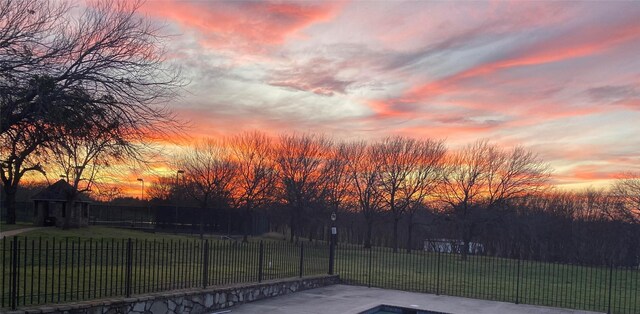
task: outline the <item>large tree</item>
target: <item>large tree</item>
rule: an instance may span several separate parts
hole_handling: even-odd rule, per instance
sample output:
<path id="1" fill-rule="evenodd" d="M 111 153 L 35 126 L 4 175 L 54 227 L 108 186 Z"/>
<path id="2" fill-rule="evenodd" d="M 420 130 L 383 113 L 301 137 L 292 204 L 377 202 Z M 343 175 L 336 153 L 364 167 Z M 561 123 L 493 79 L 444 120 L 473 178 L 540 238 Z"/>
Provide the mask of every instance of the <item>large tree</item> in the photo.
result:
<path id="1" fill-rule="evenodd" d="M 0 66 L 2 70 L 0 76 L 0 134 L 2 157 L 0 172 L 7 205 L 7 223 L 15 223 L 15 194 L 21 179 L 28 173 L 34 171 L 45 172 L 41 158 L 62 142 L 63 149 L 53 149 L 55 154 L 69 154 L 69 150 L 64 147 L 71 137 L 86 134 L 86 130 L 105 132 L 109 130 L 117 137 L 111 144 L 120 147 L 120 151 L 139 159 L 146 139 L 175 131 L 177 127 L 173 115 L 159 104 L 175 95 L 176 88 L 182 84 L 177 71 L 173 71 L 164 61 L 163 39 L 157 26 L 137 14 L 141 1 L 96 1 L 85 6 L 81 13 L 71 12 L 68 3 L 63 1 L 0 0 Z M 75 174 L 80 179 L 83 174 Z"/>
<path id="2" fill-rule="evenodd" d="M 323 200 L 327 177 L 325 176 L 326 162 L 331 142 L 322 136 L 306 134 L 282 135 L 276 148 L 276 160 L 279 177 L 280 196 L 289 210 L 290 241 L 294 242 L 294 237 L 299 236 L 303 217 L 314 214 L 308 210 Z"/>
<path id="3" fill-rule="evenodd" d="M 350 179 L 350 194 L 357 202 L 358 212 L 362 214 L 366 225 L 366 230 L 364 242 L 364 248 L 371 248 L 373 227 L 381 210 L 383 201 L 379 188 L 380 181 L 379 162 L 375 157 L 372 150 L 372 146 L 363 141 L 354 143 L 347 145 L 347 168 Z"/>
<path id="4" fill-rule="evenodd" d="M 465 260 L 469 249 L 469 244 L 479 231 L 482 225 L 495 219 L 490 213 L 509 209 L 509 205 L 513 201 L 539 192 L 546 187 L 550 172 L 548 165 L 541 160 L 537 155 L 521 147 L 517 147 L 510 150 L 501 149 L 485 140 L 480 140 L 450 154 L 444 164 L 444 175 L 437 194 L 439 199 L 446 205 L 448 212 L 457 225 L 462 243 L 462 253 Z"/>
<path id="5" fill-rule="evenodd" d="M 233 158 L 237 166 L 236 176 L 234 181 L 232 194 L 235 206 L 244 211 L 244 233 L 243 242 L 248 242 L 248 237 L 252 225 L 254 210 L 260 208 L 273 201 L 273 196 L 274 186 L 277 175 L 273 158 L 273 146 L 271 138 L 264 134 L 265 133 L 253 132 L 242 133 L 231 138 L 229 145 L 230 146 Z"/>
<path id="6" fill-rule="evenodd" d="M 179 159 L 178 165 L 184 172 L 185 189 L 190 196 L 199 203 L 201 208 L 199 220 L 200 234 L 203 238 L 204 230 L 204 225 L 206 221 L 206 211 L 211 206 L 220 207 L 228 205 L 231 201 L 233 186 L 233 182 L 237 169 L 237 164 L 232 161 L 230 151 L 218 141 L 211 139 L 206 139 L 193 145 L 185 151 Z"/>
<path id="7" fill-rule="evenodd" d="M 627 173 L 615 181 L 611 189 L 615 204 L 609 212 L 610 217 L 614 219 L 619 219 L 634 223 L 640 223 L 640 173 Z"/>
<path id="8" fill-rule="evenodd" d="M 386 208 L 391 214 L 393 221 L 393 250 L 397 253 L 399 244 L 398 230 L 399 222 L 406 210 L 415 204 L 420 203 L 430 193 L 438 174 L 440 161 L 446 152 L 442 141 L 428 140 L 418 140 L 402 137 L 390 137 L 374 145 L 373 156 L 379 163 L 380 178 L 379 185 Z"/>

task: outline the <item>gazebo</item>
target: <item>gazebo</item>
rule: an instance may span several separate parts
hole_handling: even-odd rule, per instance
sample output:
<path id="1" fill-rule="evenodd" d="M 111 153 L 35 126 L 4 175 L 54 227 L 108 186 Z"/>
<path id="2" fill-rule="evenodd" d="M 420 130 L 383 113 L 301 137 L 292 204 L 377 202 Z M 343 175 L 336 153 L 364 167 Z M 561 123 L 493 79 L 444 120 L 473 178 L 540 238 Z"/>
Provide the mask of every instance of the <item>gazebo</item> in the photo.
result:
<path id="1" fill-rule="evenodd" d="M 32 197 L 34 204 L 34 225 L 43 226 L 55 226 L 63 228 L 74 228 L 88 226 L 89 222 L 89 211 L 90 199 L 84 195 L 79 193 L 66 181 L 62 179 L 44 189 Z"/>

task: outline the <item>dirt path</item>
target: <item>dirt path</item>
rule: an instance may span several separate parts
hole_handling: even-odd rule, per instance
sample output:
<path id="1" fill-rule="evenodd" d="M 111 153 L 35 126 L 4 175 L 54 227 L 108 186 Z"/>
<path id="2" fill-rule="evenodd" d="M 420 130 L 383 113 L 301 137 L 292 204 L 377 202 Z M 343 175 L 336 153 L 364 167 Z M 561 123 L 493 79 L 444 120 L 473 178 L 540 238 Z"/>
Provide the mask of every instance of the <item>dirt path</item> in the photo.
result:
<path id="1" fill-rule="evenodd" d="M 4 232 L 0 232 L 0 239 L 2 239 L 5 237 L 9 237 L 17 235 L 22 233 L 40 229 L 45 228 L 43 227 L 35 227 L 31 228 L 25 228 L 8 231 Z"/>

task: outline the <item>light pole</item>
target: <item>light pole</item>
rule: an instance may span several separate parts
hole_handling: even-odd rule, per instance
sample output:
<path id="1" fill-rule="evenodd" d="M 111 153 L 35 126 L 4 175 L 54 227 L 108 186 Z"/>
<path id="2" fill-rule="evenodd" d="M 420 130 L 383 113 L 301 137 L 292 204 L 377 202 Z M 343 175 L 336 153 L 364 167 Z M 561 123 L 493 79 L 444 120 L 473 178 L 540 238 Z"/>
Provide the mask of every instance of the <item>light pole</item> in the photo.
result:
<path id="1" fill-rule="evenodd" d="M 179 175 L 182 174 L 183 176 L 183 181 L 184 179 L 184 175 L 185 171 L 181 169 L 176 170 L 175 191 L 174 189 L 175 196 L 174 194 L 175 200 L 174 198 L 175 204 L 174 218 L 173 223 L 174 231 L 176 231 L 176 225 L 178 222 L 178 200 L 179 196 L 178 195 L 179 191 L 178 186 L 179 188 Z"/>
<path id="2" fill-rule="evenodd" d="M 179 182 L 178 179 L 179 175 L 182 174 L 183 174 L 184 177 L 184 172 L 186 171 L 182 170 L 178 169 L 180 170 L 177 170 L 176 175 L 176 177 L 175 184 L 177 188 Z"/>
<path id="3" fill-rule="evenodd" d="M 138 178 L 137 181 L 141 182 L 141 200 L 144 200 L 144 180 L 142 178 Z"/>
<path id="4" fill-rule="evenodd" d="M 336 240 L 337 232 L 337 228 L 335 222 L 337 218 L 336 214 L 334 211 L 331 215 L 331 233 L 330 242 L 329 263 L 329 275 L 334 275 L 335 253 Z"/>

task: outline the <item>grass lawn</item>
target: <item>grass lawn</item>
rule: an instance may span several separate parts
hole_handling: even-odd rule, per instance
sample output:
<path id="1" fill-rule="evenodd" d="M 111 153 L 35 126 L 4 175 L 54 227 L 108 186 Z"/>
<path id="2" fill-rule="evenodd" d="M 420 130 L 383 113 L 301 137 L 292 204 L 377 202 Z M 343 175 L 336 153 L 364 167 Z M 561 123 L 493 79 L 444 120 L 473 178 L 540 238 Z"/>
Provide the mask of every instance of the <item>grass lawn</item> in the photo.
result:
<path id="1" fill-rule="evenodd" d="M 125 239 L 130 238 L 134 239 L 161 240 L 166 239 L 183 240 L 199 238 L 199 235 L 179 235 L 164 233 L 157 233 L 121 228 L 98 226 L 90 226 L 85 228 L 73 228 L 65 230 L 53 227 L 30 231 L 20 234 L 20 237 L 26 237 L 30 239 L 35 239 L 39 238 L 48 239 L 62 239 L 69 238 L 85 240 L 106 238 Z"/>
<path id="2" fill-rule="evenodd" d="M 11 225 L 8 225 L 3 222 L 0 222 L 0 232 L 3 232 L 15 230 L 19 229 L 30 228 L 35 227 L 30 223 L 19 223 Z"/>
<path id="3" fill-rule="evenodd" d="M 611 282 L 611 313 L 640 313 L 640 271 L 636 269 L 611 269 L 607 267 L 592 267 L 516 260 L 479 256 L 469 256 L 465 262 L 458 255 L 423 252 L 403 253 L 393 254 L 390 249 L 377 248 L 367 253 L 360 249 L 345 248 L 338 250 L 337 268 L 342 280 L 351 284 L 429 293 L 433 293 L 482 299 L 588 310 L 606 312 L 609 305 L 609 286 Z"/>
<path id="4" fill-rule="evenodd" d="M 265 280 L 294 277 L 300 274 L 301 246 L 269 237 L 263 243 L 262 274 L 259 270 L 260 238 L 252 238 L 249 243 L 225 240 L 219 236 L 210 236 L 208 249 L 204 249 L 202 240 L 197 236 L 187 236 L 168 234 L 157 234 L 131 230 L 93 226 L 88 228 L 63 230 L 49 227 L 19 235 L 17 293 L 19 306 L 65 302 L 126 295 L 126 285 L 130 286 L 131 295 L 176 289 L 202 287 L 205 283 L 209 286 L 258 281 L 259 274 Z M 10 307 L 11 279 L 11 257 L 13 238 L 0 240 L 0 256 L 2 271 L 0 275 L 0 307 Z M 328 267 L 328 247 L 323 244 L 311 245 L 304 243 L 303 275 L 326 274 Z M 131 252 L 130 282 L 127 278 L 127 252 Z M 132 239 L 130 248 L 128 238 Z"/>
<path id="5" fill-rule="evenodd" d="M 64 230 L 48 228 L 22 234 L 19 258 L 19 305 L 54 303 L 125 295 L 128 237 L 133 239 L 131 246 L 131 293 L 136 294 L 180 288 L 200 287 L 204 284 L 217 285 L 257 281 L 259 274 L 259 240 L 264 240 L 262 268 L 262 280 L 299 276 L 301 250 L 299 245 L 289 243 L 274 235 L 252 239 L 248 244 L 209 236 L 209 247 L 206 251 L 198 236 L 165 234 L 94 226 L 88 228 Z M 640 313 L 640 271 L 636 269 L 616 269 L 533 262 L 471 255 L 465 262 L 457 255 L 420 252 L 393 254 L 390 249 L 382 248 L 367 250 L 351 245 L 341 245 L 336 252 L 336 271 L 345 283 L 393 289 L 504 301 L 606 312 L 610 302 L 612 313 Z M 328 246 L 324 243 L 309 244 L 305 240 L 303 254 L 303 271 L 305 275 L 324 274 L 328 271 Z M 2 265 L 3 307 L 9 306 L 10 239 L 0 242 Z"/>

